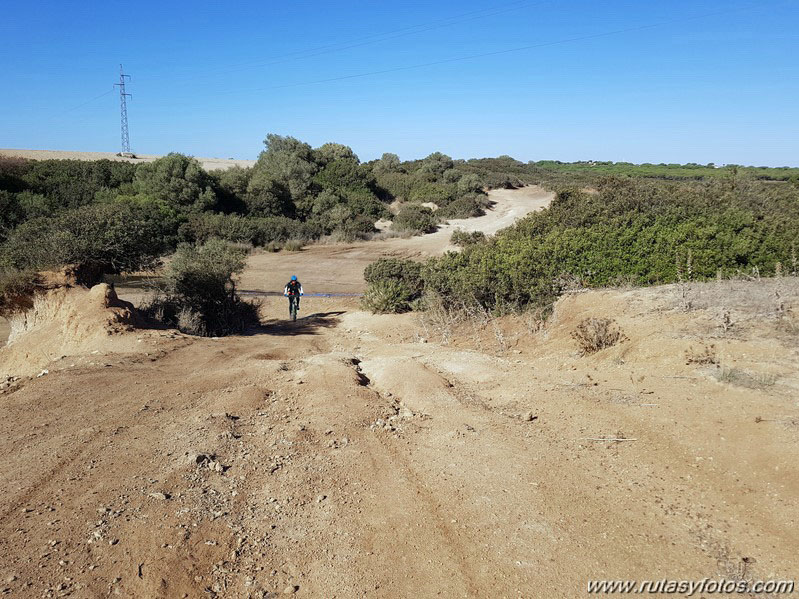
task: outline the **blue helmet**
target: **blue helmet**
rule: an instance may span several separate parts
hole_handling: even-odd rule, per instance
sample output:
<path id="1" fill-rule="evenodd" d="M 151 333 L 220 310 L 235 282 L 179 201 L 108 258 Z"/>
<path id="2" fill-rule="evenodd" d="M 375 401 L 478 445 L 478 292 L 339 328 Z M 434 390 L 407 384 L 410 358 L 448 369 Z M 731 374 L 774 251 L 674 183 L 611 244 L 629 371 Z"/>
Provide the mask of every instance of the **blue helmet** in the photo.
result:
<path id="1" fill-rule="evenodd" d="M 296 275 L 292 275 L 291 278 L 292 281 L 296 281 L 297 280 L 297 276 Z"/>

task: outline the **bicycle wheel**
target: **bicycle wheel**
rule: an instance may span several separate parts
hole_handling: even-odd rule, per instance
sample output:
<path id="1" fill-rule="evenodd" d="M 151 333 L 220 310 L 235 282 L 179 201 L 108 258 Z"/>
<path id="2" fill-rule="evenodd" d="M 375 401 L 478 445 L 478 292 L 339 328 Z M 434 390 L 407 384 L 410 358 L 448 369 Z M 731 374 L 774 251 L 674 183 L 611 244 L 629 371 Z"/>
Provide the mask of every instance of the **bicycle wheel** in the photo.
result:
<path id="1" fill-rule="evenodd" d="M 291 301 L 290 311 L 291 315 L 292 321 L 296 321 L 297 317 L 297 303 L 296 299 L 292 298 Z"/>

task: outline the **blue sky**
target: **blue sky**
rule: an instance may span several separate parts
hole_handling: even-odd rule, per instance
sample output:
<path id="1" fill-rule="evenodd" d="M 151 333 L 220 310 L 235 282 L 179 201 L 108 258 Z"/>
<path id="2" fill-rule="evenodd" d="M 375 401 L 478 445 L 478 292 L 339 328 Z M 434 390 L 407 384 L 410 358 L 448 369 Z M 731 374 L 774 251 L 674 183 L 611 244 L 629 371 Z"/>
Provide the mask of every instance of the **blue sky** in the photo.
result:
<path id="1" fill-rule="evenodd" d="M 799 165 L 799 1 L 772 1 L 514 1 L 298 2 L 90 2 L 8 2 L 0 20 L 0 71 L 4 80 L 0 97 L 0 148 L 119 151 L 119 102 L 112 88 L 121 62 L 131 75 L 129 113 L 132 150 L 146 155 L 178 151 L 199 156 L 256 158 L 267 132 L 293 135 L 316 146 L 331 140 L 349 145 L 366 161 L 390 150 L 409 160 L 438 150 L 459 158 L 509 154 L 521 160 L 554 159 Z"/>

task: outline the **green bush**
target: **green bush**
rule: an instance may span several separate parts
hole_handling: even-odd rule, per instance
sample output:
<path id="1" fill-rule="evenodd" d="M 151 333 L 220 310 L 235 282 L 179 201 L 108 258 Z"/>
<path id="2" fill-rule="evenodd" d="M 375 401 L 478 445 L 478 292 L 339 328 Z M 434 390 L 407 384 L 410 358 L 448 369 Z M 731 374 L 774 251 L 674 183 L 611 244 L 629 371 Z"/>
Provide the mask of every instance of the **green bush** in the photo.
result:
<path id="1" fill-rule="evenodd" d="M 390 312 L 395 313 L 404 312 L 411 309 L 411 303 L 420 297 L 423 289 L 423 282 L 421 276 L 421 264 L 411 260 L 404 260 L 389 258 L 382 258 L 367 266 L 364 272 L 364 278 L 368 285 L 363 301 L 364 307 L 375 312 L 384 313 Z"/>
<path id="2" fill-rule="evenodd" d="M 432 182 L 420 181 L 413 185 L 408 198 L 409 201 L 422 203 L 429 202 L 435 203 L 439 207 L 445 206 L 451 202 L 456 196 L 456 186 L 452 184 L 436 183 Z"/>
<path id="3" fill-rule="evenodd" d="M 295 215 L 296 210 L 289 191 L 283 184 L 260 173 L 251 179 L 246 192 L 243 197 L 246 210 L 249 215 L 258 217 L 279 216 L 291 217 Z"/>
<path id="4" fill-rule="evenodd" d="M 214 179 L 202 167 L 196 159 L 177 153 L 171 153 L 152 162 L 139 165 L 135 177 L 134 185 L 137 192 L 164 202 L 181 211 L 199 212 L 216 207 L 217 198 L 213 188 Z"/>
<path id="5" fill-rule="evenodd" d="M 799 194 L 787 185 L 778 186 L 739 182 L 735 189 L 723 183 L 671 183 L 608 179 L 597 182 L 597 194 L 567 189 L 559 193 L 548 209 L 530 215 L 485 243 L 468 246 L 461 252 L 430 260 L 423 271 L 426 289 L 454 304 L 466 298 L 496 311 L 550 303 L 560 292 L 559 283 L 564 274 L 578 277 L 589 286 L 604 286 L 624 278 L 639 284 L 669 283 L 678 279 L 690 253 L 693 279 L 713 278 L 720 271 L 727 276 L 756 269 L 763 274 L 775 271 L 777 261 L 787 265 L 791 260 L 791 245 L 799 235 Z"/>
<path id="6" fill-rule="evenodd" d="M 240 243 L 249 243 L 257 247 L 266 246 L 271 243 L 282 243 L 292 239 L 304 240 L 306 241 L 318 238 L 323 232 L 317 223 L 310 222 L 306 223 L 284 217 L 251 218 L 233 214 L 232 215 L 208 213 L 190 215 L 180 228 L 180 237 L 182 241 L 202 244 L 213 238 Z"/>
<path id="7" fill-rule="evenodd" d="M 0 263 L 12 268 L 34 271 L 57 268 L 68 263 L 80 266 L 80 270 L 98 277 L 105 273 L 131 272 L 153 267 L 166 247 L 164 232 L 161 226 L 161 215 L 152 212 L 148 213 L 129 204 L 110 204 L 104 205 L 86 206 L 64 212 L 53 218 L 37 218 L 22 224 L 11 233 L 0 248 Z M 86 283 L 95 282 L 87 279 Z"/>
<path id="8" fill-rule="evenodd" d="M 245 266 L 246 252 L 223 241 L 214 239 L 198 246 L 184 244 L 179 247 L 168 267 L 163 288 L 163 295 L 157 297 L 144 308 L 145 313 L 187 333 L 202 336 L 220 336 L 244 332 L 250 326 L 258 322 L 258 308 L 255 304 L 242 300 L 236 292 L 235 276 L 241 273 Z"/>
<path id="9" fill-rule="evenodd" d="M 8 232 L 24 220 L 24 208 L 18 203 L 18 195 L 4 190 L 0 190 L 0 242 L 5 238 Z"/>
<path id="10" fill-rule="evenodd" d="M 180 226 L 179 233 L 181 241 L 202 244 L 211 239 L 216 238 L 231 242 L 242 242 L 255 244 L 255 240 L 259 238 L 258 219 L 245 218 L 239 215 L 231 214 L 200 213 L 189 216 L 188 220 Z"/>
<path id="11" fill-rule="evenodd" d="M 461 219 L 485 215 L 484 207 L 485 203 L 482 199 L 486 196 L 481 196 L 477 194 L 469 194 L 456 200 L 445 206 L 438 211 L 437 215 L 443 218 L 450 219 Z"/>
<path id="12" fill-rule="evenodd" d="M 481 231 L 466 232 L 461 229 L 455 229 L 452 234 L 450 240 L 451 243 L 460 247 L 465 247 L 485 242 L 487 238 L 485 234 Z"/>
<path id="13" fill-rule="evenodd" d="M 24 188 L 19 190 L 45 196 L 59 209 L 75 208 L 92 203 L 97 192 L 106 189 L 116 189 L 125 184 L 130 184 L 134 179 L 137 167 L 131 163 L 106 160 L 90 161 L 68 160 L 46 160 L 42 161 L 29 161 L 23 176 Z"/>
<path id="14" fill-rule="evenodd" d="M 394 200 L 407 201 L 416 180 L 412 175 L 403 172 L 387 171 L 389 172 L 376 171 L 376 181 L 380 196 L 387 200 Z"/>
<path id="15" fill-rule="evenodd" d="M 369 285 L 362 299 L 362 303 L 363 307 L 375 313 L 400 313 L 410 311 L 411 298 L 408 290 L 401 282 L 392 280 L 382 280 Z"/>
<path id="16" fill-rule="evenodd" d="M 295 203 L 311 193 L 313 178 L 319 169 L 319 165 L 314 160 L 314 154 L 311 146 L 292 137 L 285 137 L 269 133 L 264 141 L 265 149 L 260 155 L 253 169 L 251 185 L 259 186 L 264 179 L 275 181 L 286 189 Z"/>
<path id="17" fill-rule="evenodd" d="M 399 212 L 394 218 L 392 225 L 392 229 L 400 232 L 409 232 L 415 234 L 422 234 L 435 231 L 438 221 L 435 215 L 431 209 L 417 204 L 407 204 L 401 207 Z"/>
<path id="18" fill-rule="evenodd" d="M 473 193 L 481 191 L 483 186 L 480 177 L 474 173 L 469 173 L 460 178 L 457 183 L 457 189 L 458 193 L 463 194 Z"/>

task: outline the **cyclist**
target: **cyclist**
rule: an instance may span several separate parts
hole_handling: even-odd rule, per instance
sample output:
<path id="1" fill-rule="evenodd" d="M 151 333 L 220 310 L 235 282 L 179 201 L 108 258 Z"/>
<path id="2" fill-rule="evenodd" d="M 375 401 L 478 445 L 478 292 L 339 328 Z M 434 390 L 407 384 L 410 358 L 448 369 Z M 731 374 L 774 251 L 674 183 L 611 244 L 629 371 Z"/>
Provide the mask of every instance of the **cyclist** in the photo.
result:
<path id="1" fill-rule="evenodd" d="M 284 289 L 284 296 L 288 297 L 289 301 L 289 309 L 290 317 L 294 320 L 296 320 L 296 314 L 299 309 L 300 297 L 304 294 L 302 286 L 298 280 L 296 275 L 292 275 L 290 280 L 286 285 Z"/>

